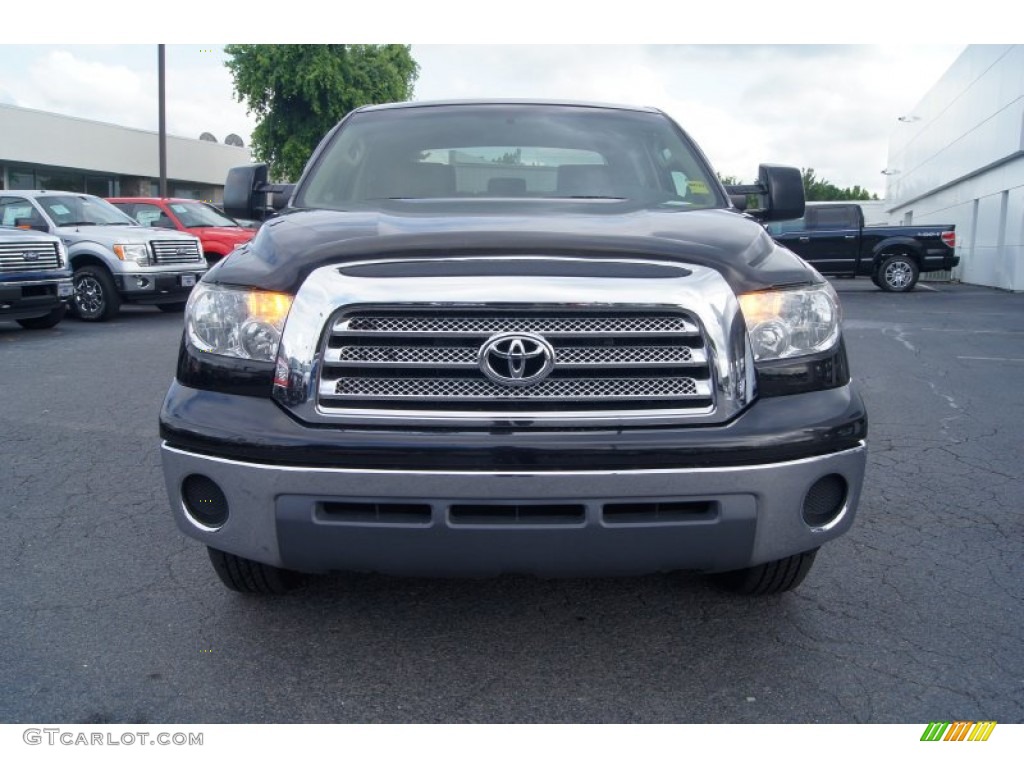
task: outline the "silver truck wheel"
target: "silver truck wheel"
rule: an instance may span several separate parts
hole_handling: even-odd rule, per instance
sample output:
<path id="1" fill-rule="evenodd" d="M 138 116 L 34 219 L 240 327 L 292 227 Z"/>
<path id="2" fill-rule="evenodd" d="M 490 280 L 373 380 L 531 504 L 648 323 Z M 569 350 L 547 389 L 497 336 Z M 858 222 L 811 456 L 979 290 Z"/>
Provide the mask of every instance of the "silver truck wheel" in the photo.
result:
<path id="1" fill-rule="evenodd" d="M 102 267 L 86 266 L 74 271 L 74 309 L 79 318 L 86 321 L 103 321 L 111 319 L 118 313 L 120 306 L 120 299 L 110 275 Z"/>
<path id="2" fill-rule="evenodd" d="M 879 278 L 879 285 L 884 291 L 895 292 L 906 292 L 912 290 L 918 280 L 919 270 L 915 261 L 909 256 L 902 254 L 897 254 L 886 257 L 879 266 L 878 274 Z"/>
<path id="3" fill-rule="evenodd" d="M 209 557 L 215 571 L 224 585 L 233 591 L 250 594 L 282 595 L 299 586 L 303 580 L 302 574 L 268 565 L 208 547 Z"/>
<path id="4" fill-rule="evenodd" d="M 801 584 L 813 564 L 817 550 L 813 550 L 748 568 L 715 575 L 719 584 L 730 591 L 740 594 L 754 596 L 763 596 L 777 594 L 794 589 Z"/>

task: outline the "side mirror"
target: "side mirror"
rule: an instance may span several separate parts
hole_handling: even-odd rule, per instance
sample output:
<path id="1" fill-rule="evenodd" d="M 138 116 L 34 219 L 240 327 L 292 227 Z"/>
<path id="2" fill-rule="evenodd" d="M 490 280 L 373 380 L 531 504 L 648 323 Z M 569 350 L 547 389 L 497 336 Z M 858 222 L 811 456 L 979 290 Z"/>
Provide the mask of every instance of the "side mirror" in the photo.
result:
<path id="1" fill-rule="evenodd" d="M 286 207 L 294 190 L 295 184 L 268 184 L 268 169 L 266 164 L 261 163 L 236 167 L 229 170 L 223 194 L 223 209 L 230 217 L 262 221 L 273 213 Z M 272 195 L 270 205 L 266 204 L 268 193 Z"/>
<path id="2" fill-rule="evenodd" d="M 268 172 L 266 164 L 255 164 L 231 168 L 228 173 L 223 195 L 223 208 L 230 217 L 257 218 L 262 219 L 266 204 L 258 204 L 259 200 L 257 189 L 267 184 Z"/>
<path id="3" fill-rule="evenodd" d="M 753 185 L 730 185 L 726 187 L 734 206 L 762 221 L 771 221 L 801 218 L 804 212 L 805 200 L 802 176 L 800 170 L 794 167 L 762 164 L 759 168 L 758 183 Z M 738 204 L 737 197 L 743 196 L 745 204 L 747 195 L 756 195 L 762 201 L 759 208 L 747 210 L 747 206 Z"/>
<path id="4" fill-rule="evenodd" d="M 26 230 L 32 230 L 49 233 L 49 227 L 47 224 L 31 218 L 16 218 L 13 224 L 15 228 Z"/>
<path id="5" fill-rule="evenodd" d="M 805 195 L 802 175 L 799 168 L 773 165 L 760 165 L 759 170 L 759 184 L 767 188 L 765 215 L 760 216 L 761 220 L 768 221 L 795 219 L 802 217 L 805 209 Z"/>

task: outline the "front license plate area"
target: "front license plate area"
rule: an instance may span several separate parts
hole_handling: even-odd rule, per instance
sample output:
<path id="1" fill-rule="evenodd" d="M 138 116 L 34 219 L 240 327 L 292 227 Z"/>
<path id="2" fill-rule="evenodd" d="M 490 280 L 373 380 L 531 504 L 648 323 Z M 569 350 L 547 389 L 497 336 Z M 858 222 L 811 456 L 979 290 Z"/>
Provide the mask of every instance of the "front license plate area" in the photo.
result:
<path id="1" fill-rule="evenodd" d="M 180 283 L 182 287 L 193 287 L 195 284 L 195 280 L 196 280 L 194 275 L 182 275 L 180 278 Z"/>

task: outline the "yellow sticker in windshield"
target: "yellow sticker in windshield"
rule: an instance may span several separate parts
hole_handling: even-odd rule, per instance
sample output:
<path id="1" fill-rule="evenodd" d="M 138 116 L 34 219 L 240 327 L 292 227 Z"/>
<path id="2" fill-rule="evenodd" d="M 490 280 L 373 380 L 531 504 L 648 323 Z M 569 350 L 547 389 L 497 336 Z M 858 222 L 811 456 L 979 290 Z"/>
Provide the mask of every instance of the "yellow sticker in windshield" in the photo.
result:
<path id="1" fill-rule="evenodd" d="M 709 194 L 709 190 L 706 184 L 702 181 L 689 180 L 688 183 L 688 192 L 691 194 Z"/>

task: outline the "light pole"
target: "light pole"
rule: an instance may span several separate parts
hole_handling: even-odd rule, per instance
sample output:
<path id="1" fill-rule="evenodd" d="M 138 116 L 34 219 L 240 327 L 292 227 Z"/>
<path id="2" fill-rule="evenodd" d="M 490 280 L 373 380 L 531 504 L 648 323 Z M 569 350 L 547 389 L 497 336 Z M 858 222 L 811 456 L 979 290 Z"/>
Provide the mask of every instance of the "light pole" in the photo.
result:
<path id="1" fill-rule="evenodd" d="M 158 69 L 159 129 L 159 197 L 167 197 L 166 133 L 165 62 L 165 46 L 161 43 L 158 47 Z"/>

